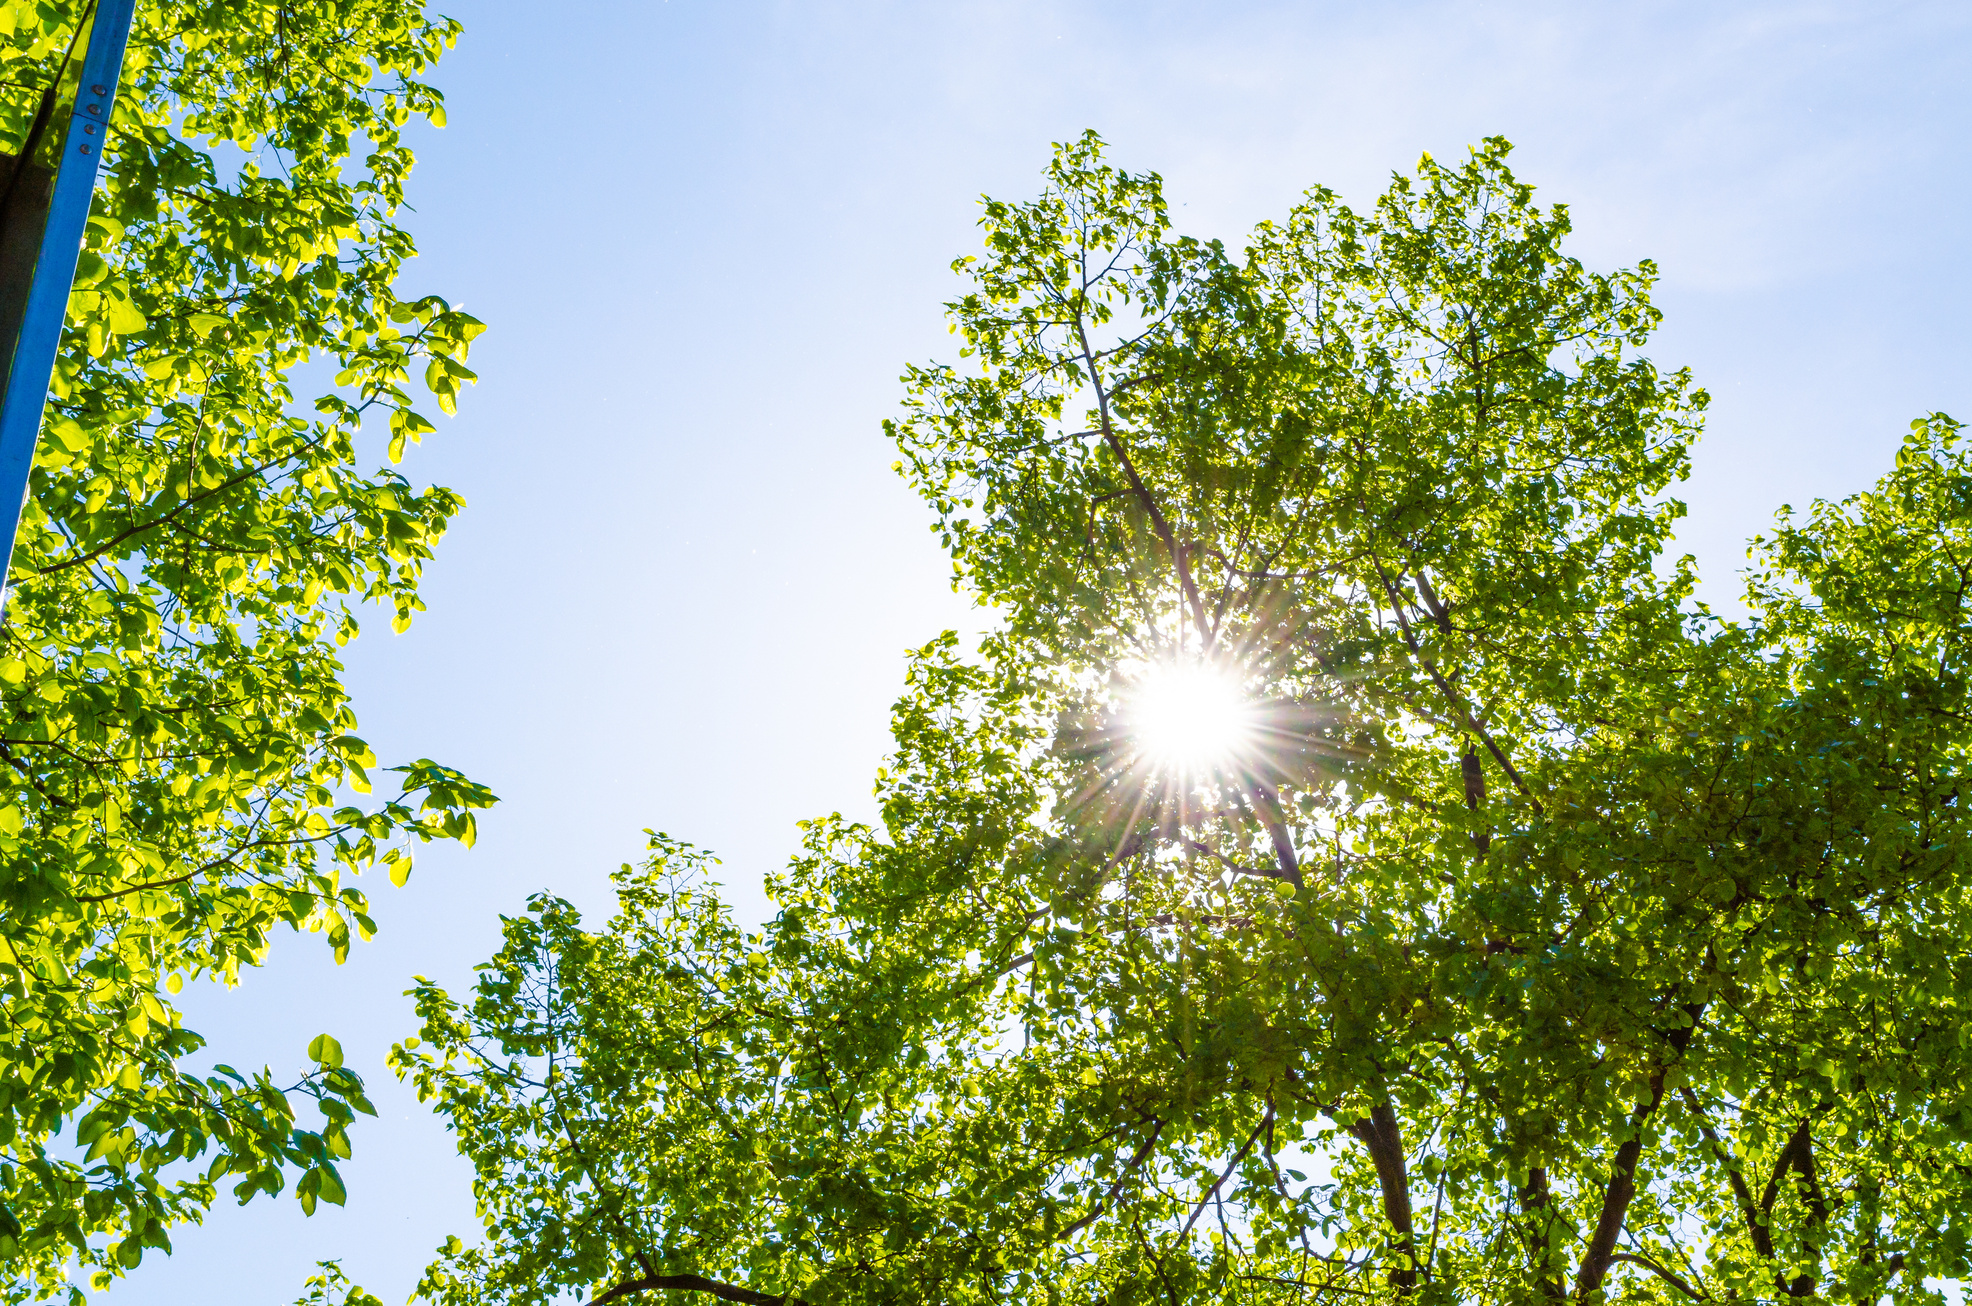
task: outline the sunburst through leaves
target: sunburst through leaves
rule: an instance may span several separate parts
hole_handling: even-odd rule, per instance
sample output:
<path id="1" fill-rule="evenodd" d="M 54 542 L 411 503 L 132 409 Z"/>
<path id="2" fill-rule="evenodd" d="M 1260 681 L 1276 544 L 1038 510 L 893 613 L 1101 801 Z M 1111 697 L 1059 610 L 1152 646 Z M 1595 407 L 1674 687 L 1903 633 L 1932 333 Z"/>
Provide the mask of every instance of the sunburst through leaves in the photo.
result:
<path id="1" fill-rule="evenodd" d="M 1085 716 L 1064 718 L 1057 728 L 1057 752 L 1089 767 L 1065 809 L 1076 822 L 1107 826 L 1120 835 L 1145 821 L 1172 831 L 1223 815 L 1224 806 L 1264 803 L 1270 816 L 1276 812 L 1275 784 L 1332 758 L 1336 750 L 1316 724 L 1320 714 L 1292 701 L 1255 694 L 1250 686 L 1253 670 L 1240 656 L 1174 655 L 1115 671 L 1101 703 Z"/>
<path id="2" fill-rule="evenodd" d="M 1150 668 L 1130 693 L 1122 724 L 1141 758 L 1168 773 L 1194 776 L 1232 765 L 1253 748 L 1258 732 L 1257 710 L 1236 677 L 1211 662 L 1172 662 Z"/>

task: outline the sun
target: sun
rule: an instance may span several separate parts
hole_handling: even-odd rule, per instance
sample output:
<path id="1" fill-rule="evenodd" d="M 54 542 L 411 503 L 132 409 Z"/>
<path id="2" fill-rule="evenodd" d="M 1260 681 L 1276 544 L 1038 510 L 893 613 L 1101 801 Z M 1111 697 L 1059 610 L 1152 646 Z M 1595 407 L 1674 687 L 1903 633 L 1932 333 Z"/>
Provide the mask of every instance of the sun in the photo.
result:
<path id="1" fill-rule="evenodd" d="M 1127 726 L 1144 758 L 1169 770 L 1193 773 L 1205 771 L 1233 760 L 1252 745 L 1256 725 L 1253 707 L 1238 681 L 1219 667 L 1204 662 L 1165 664 L 1152 669 L 1136 686 L 1126 710 Z"/>

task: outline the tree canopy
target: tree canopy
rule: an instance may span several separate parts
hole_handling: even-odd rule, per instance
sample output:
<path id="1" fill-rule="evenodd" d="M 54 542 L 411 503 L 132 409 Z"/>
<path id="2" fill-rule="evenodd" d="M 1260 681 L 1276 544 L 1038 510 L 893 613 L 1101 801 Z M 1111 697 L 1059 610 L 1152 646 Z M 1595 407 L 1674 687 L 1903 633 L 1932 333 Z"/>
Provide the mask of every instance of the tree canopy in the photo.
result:
<path id="1" fill-rule="evenodd" d="M 472 374 L 463 360 L 481 324 L 436 297 L 400 301 L 392 285 L 414 246 L 395 218 L 412 160 L 401 131 L 416 116 L 443 125 L 441 96 L 420 79 L 460 30 L 412 0 L 334 0 L 301 8 L 258 0 L 163 0 L 139 6 L 9 581 L 0 659 L 0 1236 L 10 1301 L 66 1292 L 78 1266 L 105 1284 L 210 1206 L 224 1182 L 240 1200 L 294 1183 L 304 1207 L 344 1200 L 335 1160 L 350 1155 L 346 1125 L 370 1105 L 332 1037 L 314 1039 L 314 1070 L 296 1084 L 223 1066 L 203 1078 L 185 1064 L 203 1041 L 184 1026 L 170 996 L 201 975 L 231 982 L 263 958 L 278 925 L 321 934 L 339 957 L 376 927 L 353 875 L 381 863 L 400 884 L 410 868 L 406 840 L 470 839 L 485 789 L 430 759 L 393 767 L 399 796 L 368 799 L 377 761 L 357 734 L 338 655 L 374 603 L 402 630 L 417 609 L 420 571 L 461 502 L 450 490 L 415 487 L 390 465 L 433 424 L 412 409 L 411 371 L 446 413 Z M 0 139 L 8 179 L 51 148 L 47 108 L 75 59 L 87 3 L 0 5 Z M 319 1102 L 320 1123 L 298 1122 L 290 1093 Z M 320 375 L 321 397 L 299 403 L 297 379 Z M 314 1031 L 294 1030 L 297 1059 Z"/>
<path id="2" fill-rule="evenodd" d="M 1000 618 L 973 651 L 948 634 L 914 654 L 872 823 L 814 820 L 760 930 L 734 923 L 703 853 L 666 836 L 617 877 L 621 913 L 598 929 L 552 895 L 533 899 L 466 997 L 420 987 L 421 1031 L 392 1053 L 474 1161 L 485 1237 L 446 1244 L 419 1293 L 446 1306 L 592 1301 L 899 1302 L 1942 1300 L 1937 1281 L 1963 1277 L 1972 1191 L 1966 802 L 1972 475 L 1957 421 L 1922 417 L 1872 490 L 1782 517 L 1754 546 L 1740 619 L 1697 602 L 1693 561 L 1665 556 L 1706 395 L 1641 353 L 1658 321 L 1651 265 L 1596 273 L 1565 252 L 1568 210 L 1538 205 L 1495 138 L 1455 167 L 1426 158 L 1363 212 L 1319 188 L 1236 252 L 1171 231 L 1158 177 L 1114 168 L 1092 135 L 1058 148 L 1039 199 L 984 205 L 985 252 L 959 261 L 958 360 L 910 368 L 905 413 L 889 427 L 965 587 Z M 1214 750 L 1176 756 L 1146 744 L 1146 697 L 1171 674 L 1234 686 L 1238 728 Z"/>

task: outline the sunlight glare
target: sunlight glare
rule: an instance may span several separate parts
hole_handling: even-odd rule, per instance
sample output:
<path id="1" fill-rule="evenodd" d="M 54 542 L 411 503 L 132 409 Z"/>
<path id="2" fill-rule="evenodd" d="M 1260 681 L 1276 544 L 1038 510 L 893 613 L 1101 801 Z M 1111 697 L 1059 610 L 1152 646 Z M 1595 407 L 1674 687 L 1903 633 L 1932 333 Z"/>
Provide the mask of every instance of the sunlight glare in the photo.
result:
<path id="1" fill-rule="evenodd" d="M 1150 672 L 1136 689 L 1130 711 L 1130 728 L 1144 754 L 1160 765 L 1182 771 L 1200 771 L 1230 760 L 1251 742 L 1254 731 L 1254 712 L 1237 680 L 1210 664 L 1166 665 Z"/>

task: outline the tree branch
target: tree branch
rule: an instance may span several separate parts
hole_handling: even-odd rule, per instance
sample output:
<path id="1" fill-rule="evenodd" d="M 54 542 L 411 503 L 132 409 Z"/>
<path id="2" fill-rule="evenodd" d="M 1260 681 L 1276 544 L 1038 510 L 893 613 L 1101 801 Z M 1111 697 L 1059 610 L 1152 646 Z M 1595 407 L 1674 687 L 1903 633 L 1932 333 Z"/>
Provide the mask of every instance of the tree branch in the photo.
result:
<path id="1" fill-rule="evenodd" d="M 1247 1156 L 1262 1133 L 1272 1122 L 1274 1113 L 1271 1103 L 1262 1119 L 1214 1183 L 1201 1198 L 1180 1234 L 1181 1241 L 1187 1236 L 1206 1207 L 1240 1163 Z"/>
<path id="2" fill-rule="evenodd" d="M 695 1274 L 673 1274 L 669 1275 L 649 1275 L 621 1283 L 591 1301 L 588 1306 L 600 1306 L 637 1293 L 649 1291 L 680 1291 L 703 1292 L 721 1300 L 742 1303 L 746 1306 L 810 1306 L 801 1299 L 788 1295 L 772 1295 L 717 1281 Z"/>
<path id="3" fill-rule="evenodd" d="M 1827 1203 L 1816 1176 L 1809 1117 L 1804 1117 L 1781 1155 L 1779 1165 L 1791 1165 L 1800 1178 L 1799 1189 L 1807 1207 L 1810 1224 L 1819 1229 L 1825 1228 L 1828 1212 Z M 1812 1267 L 1781 1285 L 1788 1294 L 1798 1298 L 1812 1295 L 1819 1277 Z M 1781 1171 L 1777 1170 L 1767 1198 L 1767 1207 L 1771 1207 L 1771 1195 L 1777 1186 Z M 1819 1256 L 1817 1252 L 1814 1263 L 1818 1264 Z"/>
<path id="4" fill-rule="evenodd" d="M 280 462 L 289 461 L 320 443 L 318 438 L 302 442 L 299 448 L 246 469 L 215 486 L 186 496 L 181 502 L 158 517 L 127 527 L 96 548 L 79 556 L 36 569 L 35 576 L 45 576 L 94 561 L 131 537 L 170 523 L 188 509 L 260 475 Z"/>
<path id="5" fill-rule="evenodd" d="M 1190 607 L 1202 644 L 1209 644 L 1212 638 L 1201 597 L 1191 574 L 1187 551 L 1179 542 L 1168 520 L 1140 476 L 1115 430 L 1109 409 L 1109 392 L 1102 383 L 1094 352 L 1088 340 L 1085 328 L 1078 315 L 1075 325 L 1090 383 L 1097 399 L 1100 428 L 1105 442 L 1117 458 L 1136 495 L 1143 504 L 1154 530 L 1171 555 L 1183 595 Z"/>
<path id="6" fill-rule="evenodd" d="M 1763 1191 L 1759 1207 L 1763 1220 L 1770 1217 L 1772 1207 L 1778 1195 L 1781 1183 L 1788 1170 L 1794 1167 L 1796 1150 L 1807 1144 L 1809 1123 L 1805 1116 L 1776 1157 L 1772 1173 Z"/>
<path id="7" fill-rule="evenodd" d="M 1774 1253 L 1770 1232 L 1738 1167 L 1734 1165 L 1731 1155 L 1710 1124 L 1693 1090 L 1687 1085 L 1679 1089 L 1685 1104 L 1699 1124 L 1701 1131 L 1726 1169 L 1727 1177 L 1756 1249 L 1763 1258 L 1771 1259 Z"/>
<path id="8" fill-rule="evenodd" d="M 1448 702 L 1463 719 L 1464 726 L 1484 744 L 1510 780 L 1538 814 L 1544 811 L 1543 807 L 1517 769 L 1433 660 L 1424 656 L 1395 586 L 1380 562 L 1372 557 L 1372 562 L 1399 624 L 1400 633 L 1408 649 L 1424 668 Z"/>
<path id="9" fill-rule="evenodd" d="M 1184 846 L 1196 853 L 1211 859 L 1233 873 L 1250 877 L 1270 879 L 1283 879 L 1280 872 L 1262 867 L 1251 867 L 1236 863 L 1200 840 L 1187 838 L 1181 841 Z"/>
<path id="10" fill-rule="evenodd" d="M 1650 1099 L 1633 1113 L 1630 1123 L 1631 1136 L 1619 1146 L 1593 1234 L 1576 1275 L 1576 1295 L 1585 1300 L 1601 1286 L 1615 1252 L 1629 1206 L 1635 1195 L 1635 1173 L 1641 1154 L 1644 1125 L 1662 1101 L 1667 1064 L 1660 1065 L 1649 1081 Z M 1683 1009 L 1691 1022 L 1673 1030 L 1665 1037 L 1676 1054 L 1682 1057 L 1704 1008 L 1698 1004 L 1687 1004 Z"/>
<path id="11" fill-rule="evenodd" d="M 1070 1225 L 1056 1237 L 1056 1241 L 1065 1241 L 1102 1216 L 1115 1200 L 1130 1177 L 1137 1172 L 1148 1158 L 1160 1137 L 1164 1122 L 1158 1119 L 1153 1129 L 1112 1185 L 1106 1195 L 1090 1212 Z"/>
<path id="12" fill-rule="evenodd" d="M 1641 1265 L 1650 1270 L 1687 1296 L 1695 1300 L 1706 1300 L 1705 1295 L 1695 1289 L 1681 1277 L 1651 1260 L 1640 1255 L 1628 1253 L 1613 1253 L 1609 1259 L 1613 1262 L 1627 1262 Z"/>
<path id="13" fill-rule="evenodd" d="M 1549 1262 L 1552 1250 L 1552 1228 L 1556 1220 L 1551 1205 L 1551 1193 L 1546 1167 L 1536 1166 L 1529 1169 L 1528 1182 L 1520 1190 L 1521 1209 L 1532 1221 L 1530 1232 L 1530 1257 L 1543 1298 L 1552 1301 L 1559 1301 L 1564 1295 L 1560 1283 L 1551 1276 Z"/>
<path id="14" fill-rule="evenodd" d="M 1277 791 L 1259 779 L 1252 778 L 1249 785 L 1252 792 L 1255 810 L 1269 834 L 1283 878 L 1299 889 L 1303 884 L 1297 855 L 1281 814 Z"/>
<path id="15" fill-rule="evenodd" d="M 1410 1268 L 1391 1271 L 1389 1279 L 1401 1294 L 1408 1292 L 1417 1282 L 1417 1265 L 1407 1168 L 1399 1121 L 1392 1105 L 1385 1103 L 1373 1107 L 1367 1120 L 1358 1119 L 1346 1126 L 1348 1132 L 1366 1145 L 1377 1173 L 1385 1216 L 1398 1237 L 1398 1244 L 1410 1261 Z"/>

